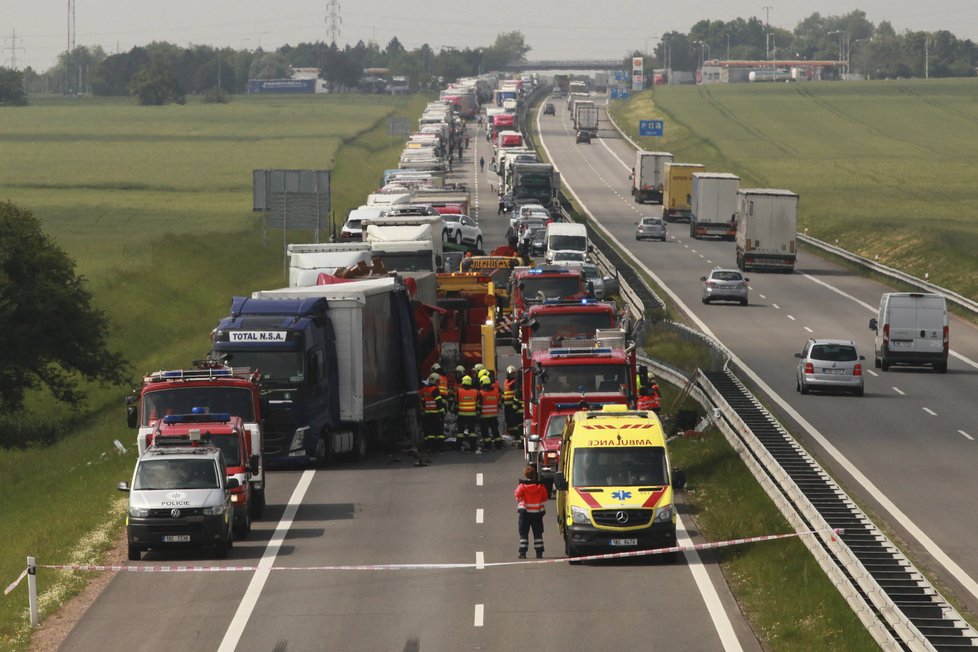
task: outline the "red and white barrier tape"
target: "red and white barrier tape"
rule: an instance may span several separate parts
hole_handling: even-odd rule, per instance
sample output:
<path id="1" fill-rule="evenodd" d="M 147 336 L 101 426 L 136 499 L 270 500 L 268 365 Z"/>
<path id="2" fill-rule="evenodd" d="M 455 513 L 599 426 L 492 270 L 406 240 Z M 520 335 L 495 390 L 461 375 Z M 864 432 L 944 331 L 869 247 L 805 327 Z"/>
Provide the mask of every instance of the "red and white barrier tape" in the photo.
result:
<path id="1" fill-rule="evenodd" d="M 418 570 L 477 569 L 517 565 L 564 563 L 570 561 L 591 561 L 649 556 L 694 550 L 716 549 L 738 545 L 830 533 L 834 542 L 836 534 L 842 534 L 844 529 L 827 529 L 743 538 L 717 542 L 654 549 L 571 557 L 484 563 L 388 564 L 358 565 L 288 566 L 225 566 L 175 565 L 89 565 L 71 564 L 53 565 L 37 564 L 38 568 L 72 571 L 114 571 L 144 573 L 237 572 L 254 572 L 260 570 L 289 571 L 350 571 Z M 5 589 L 5 596 L 14 590 L 27 574 L 26 568 L 17 580 Z"/>

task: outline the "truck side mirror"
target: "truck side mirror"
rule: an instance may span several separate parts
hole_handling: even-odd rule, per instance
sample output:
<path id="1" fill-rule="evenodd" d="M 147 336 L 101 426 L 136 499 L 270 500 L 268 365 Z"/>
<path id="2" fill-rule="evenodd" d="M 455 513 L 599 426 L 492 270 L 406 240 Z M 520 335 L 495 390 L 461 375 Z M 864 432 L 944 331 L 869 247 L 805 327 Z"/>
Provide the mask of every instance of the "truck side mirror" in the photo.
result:
<path id="1" fill-rule="evenodd" d="M 604 294 L 606 298 L 610 295 L 614 294 L 618 294 L 620 291 L 620 285 L 618 280 L 614 278 L 610 277 L 603 277 L 604 285 Z"/>
<path id="2" fill-rule="evenodd" d="M 877 331 L 878 329 L 878 323 L 876 318 L 871 318 L 869 322 L 869 330 Z"/>
<path id="3" fill-rule="evenodd" d="M 253 475 L 257 475 L 260 470 L 260 459 L 259 455 L 255 454 L 250 457 L 249 464 L 249 472 Z"/>
<path id="4" fill-rule="evenodd" d="M 565 491 L 568 489 L 568 484 L 562 472 L 555 473 L 554 482 L 554 488 L 558 490 Z"/>
<path id="5" fill-rule="evenodd" d="M 240 483 L 238 479 L 233 477 L 228 479 L 226 489 L 231 490 L 240 487 Z"/>
<path id="6" fill-rule="evenodd" d="M 677 469 L 673 471 L 672 484 L 674 490 L 681 490 L 685 487 L 686 483 L 686 476 L 684 470 Z"/>
<path id="7" fill-rule="evenodd" d="M 130 394 L 125 398 L 126 406 L 126 410 L 127 426 L 132 429 L 138 428 L 138 414 L 136 406 L 136 395 Z"/>

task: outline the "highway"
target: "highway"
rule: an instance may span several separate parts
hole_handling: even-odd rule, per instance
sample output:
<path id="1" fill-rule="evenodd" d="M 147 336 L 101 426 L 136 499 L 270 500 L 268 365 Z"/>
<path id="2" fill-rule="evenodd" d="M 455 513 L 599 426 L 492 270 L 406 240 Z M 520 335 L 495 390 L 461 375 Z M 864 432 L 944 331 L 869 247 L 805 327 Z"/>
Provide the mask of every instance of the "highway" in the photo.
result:
<path id="1" fill-rule="evenodd" d="M 686 224 L 670 224 L 668 242 L 635 242 L 633 225 L 640 214 L 659 214 L 660 207 L 633 203 L 627 177 L 634 160 L 633 148 L 603 122 L 601 136 L 590 144 L 575 144 L 569 117 L 561 102 L 556 116 L 537 116 L 542 143 L 561 172 L 562 180 L 596 220 L 651 273 L 688 316 L 694 326 L 717 337 L 734 354 L 742 378 L 788 419 L 787 424 L 857 499 L 878 515 L 910 549 L 973 613 L 978 607 L 978 546 L 972 500 L 978 491 L 975 397 L 978 387 L 978 335 L 974 325 L 952 316 L 950 328 L 951 358 L 946 376 L 926 369 L 898 368 L 885 373 L 873 368 L 873 335 L 867 321 L 875 315 L 881 294 L 892 289 L 801 251 L 795 274 L 750 273 L 750 305 L 721 304 L 703 305 L 700 301 L 700 279 L 712 266 L 735 267 L 734 243 L 690 238 Z M 795 392 L 795 354 L 810 336 L 852 338 L 866 359 L 866 396 L 860 397 L 814 394 L 802 396 Z M 799 210 L 803 215 L 807 206 L 802 196 Z"/>
<path id="2" fill-rule="evenodd" d="M 545 563 L 517 562 L 516 513 L 513 492 L 523 464 L 522 450 L 512 448 L 478 455 L 451 452 L 434 458 L 433 465 L 418 469 L 408 459 L 390 464 L 376 454 L 364 464 L 343 463 L 317 470 L 271 472 L 268 481 L 268 509 L 247 540 L 236 542 L 228 561 L 215 562 L 196 552 L 151 551 L 134 563 L 154 572 L 118 574 L 69 634 L 62 651 L 167 650 L 379 650 L 622 649 L 755 650 L 761 649 L 709 556 L 692 555 L 671 566 L 646 559 L 575 565 L 553 561 L 564 556 L 552 513 L 546 518 Z M 455 173 L 473 187 L 473 200 L 488 246 L 502 243 L 509 218 L 496 215 L 496 197 L 488 188 L 495 175 L 477 173 L 479 156 L 490 159 L 489 145 L 470 125 L 471 144 Z M 256 566 L 281 570 L 175 573 L 157 572 L 165 565 Z M 327 570 L 323 566 L 393 564 L 465 565 L 461 568 Z M 600 207 L 608 187 L 583 171 L 574 184 Z M 602 156 L 609 181 L 622 176 L 611 155 Z M 587 169 L 581 157 L 567 171 Z M 623 225 L 633 218 L 617 205 Z"/>

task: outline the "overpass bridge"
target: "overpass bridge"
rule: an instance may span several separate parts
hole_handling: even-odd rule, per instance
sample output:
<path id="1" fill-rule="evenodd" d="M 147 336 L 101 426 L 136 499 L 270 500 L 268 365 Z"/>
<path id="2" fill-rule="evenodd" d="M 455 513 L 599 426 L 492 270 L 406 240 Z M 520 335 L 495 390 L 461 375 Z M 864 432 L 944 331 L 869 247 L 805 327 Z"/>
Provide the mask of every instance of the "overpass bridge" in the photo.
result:
<path id="1" fill-rule="evenodd" d="M 553 60 L 525 61 L 501 67 L 501 70 L 509 72 L 519 72 L 537 70 L 610 70 L 626 70 L 626 58 L 610 60 Z"/>

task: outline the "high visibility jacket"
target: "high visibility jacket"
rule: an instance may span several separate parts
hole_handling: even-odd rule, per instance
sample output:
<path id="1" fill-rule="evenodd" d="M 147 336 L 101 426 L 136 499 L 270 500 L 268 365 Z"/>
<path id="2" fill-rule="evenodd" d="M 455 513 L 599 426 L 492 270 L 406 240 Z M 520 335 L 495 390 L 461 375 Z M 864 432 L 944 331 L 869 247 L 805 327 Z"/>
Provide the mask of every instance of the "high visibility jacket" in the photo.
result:
<path id="1" fill-rule="evenodd" d="M 526 510 L 527 513 L 537 513 L 544 514 L 546 503 L 548 499 L 548 492 L 545 485 L 536 481 L 524 480 L 521 479 L 514 492 L 517 503 L 517 510 Z"/>
<path id="2" fill-rule="evenodd" d="M 516 398 L 516 378 L 511 379 L 507 378 L 504 383 L 503 398 L 504 403 L 511 406 Z"/>
<path id="3" fill-rule="evenodd" d="M 646 411 L 651 410 L 655 410 L 660 408 L 660 400 L 658 396 L 654 394 L 649 395 L 640 395 L 637 400 L 637 409 Z"/>
<path id="4" fill-rule="evenodd" d="M 449 388 L 448 376 L 443 374 L 438 374 L 439 379 L 437 387 L 442 397 L 447 397 Z"/>
<path id="5" fill-rule="evenodd" d="M 459 416 L 464 416 L 473 417 L 478 415 L 479 390 L 469 387 L 460 386 L 457 393 L 458 398 L 457 405 L 457 411 Z"/>
<path id="6" fill-rule="evenodd" d="M 494 383 L 487 389 L 482 389 L 481 392 L 482 407 L 481 412 L 482 417 L 494 417 L 499 414 L 500 396 L 498 385 Z"/>
<path id="7" fill-rule="evenodd" d="M 445 410 L 444 404 L 444 400 L 439 391 L 437 385 L 427 385 L 422 388 L 421 393 L 423 404 L 423 414 L 443 414 Z"/>

